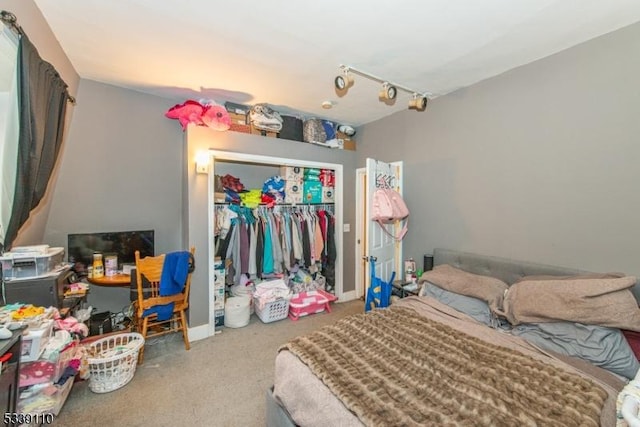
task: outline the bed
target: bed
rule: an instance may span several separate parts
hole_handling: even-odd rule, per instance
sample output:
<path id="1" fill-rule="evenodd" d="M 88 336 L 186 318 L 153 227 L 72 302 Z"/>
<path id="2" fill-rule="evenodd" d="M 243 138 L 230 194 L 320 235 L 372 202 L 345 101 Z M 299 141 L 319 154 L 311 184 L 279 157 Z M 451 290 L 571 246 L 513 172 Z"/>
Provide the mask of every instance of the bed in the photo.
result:
<path id="1" fill-rule="evenodd" d="M 620 274 L 592 274 L 585 271 L 436 248 L 433 261 L 434 270 L 423 276 L 421 296 L 404 298 L 386 309 L 350 316 L 311 334 L 299 337 L 282 346 L 276 358 L 274 384 L 267 392 L 267 426 L 456 425 L 616 425 L 616 400 L 628 381 L 638 370 L 638 362 L 628 342 L 621 335 L 621 329 L 640 329 L 640 311 L 630 289 L 637 290 L 636 279 Z M 585 315 L 578 302 L 566 311 L 569 321 L 550 322 L 545 311 L 553 309 L 554 300 L 542 307 L 532 304 L 531 292 L 544 292 L 549 287 L 584 291 L 584 283 L 623 289 L 610 294 L 624 294 L 624 300 L 613 300 L 624 319 L 605 317 L 605 326 L 583 325 L 570 319 L 573 314 L 579 320 Z M 596 338 L 609 346 L 604 353 L 586 342 L 568 344 L 564 334 Z M 589 305 L 588 316 L 606 316 L 606 308 L 594 310 Z M 600 296 L 587 298 L 590 305 Z"/>

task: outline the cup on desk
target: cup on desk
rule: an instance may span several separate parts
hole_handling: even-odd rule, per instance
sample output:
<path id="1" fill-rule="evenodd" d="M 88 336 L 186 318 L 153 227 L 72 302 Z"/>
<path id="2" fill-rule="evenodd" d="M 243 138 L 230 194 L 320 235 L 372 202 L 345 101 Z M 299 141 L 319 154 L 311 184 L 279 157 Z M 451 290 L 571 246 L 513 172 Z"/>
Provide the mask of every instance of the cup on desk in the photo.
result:
<path id="1" fill-rule="evenodd" d="M 109 255 L 105 255 L 105 275 L 108 277 L 114 276 L 117 274 L 118 260 L 117 255 L 111 254 L 107 254 Z"/>

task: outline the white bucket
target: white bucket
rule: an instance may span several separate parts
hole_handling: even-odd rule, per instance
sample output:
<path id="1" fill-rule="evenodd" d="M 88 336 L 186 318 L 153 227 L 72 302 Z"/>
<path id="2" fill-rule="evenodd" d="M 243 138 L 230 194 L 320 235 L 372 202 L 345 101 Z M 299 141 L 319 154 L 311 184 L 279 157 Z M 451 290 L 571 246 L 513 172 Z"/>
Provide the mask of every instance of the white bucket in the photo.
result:
<path id="1" fill-rule="evenodd" d="M 235 297 L 247 297 L 250 302 L 250 314 L 254 314 L 253 297 L 253 286 L 232 286 L 230 290 L 232 295 Z"/>
<path id="2" fill-rule="evenodd" d="M 237 296 L 228 298 L 225 304 L 225 312 L 224 323 L 225 327 L 234 328 L 238 328 L 246 326 L 249 322 L 250 318 L 250 299 L 245 296 Z"/>

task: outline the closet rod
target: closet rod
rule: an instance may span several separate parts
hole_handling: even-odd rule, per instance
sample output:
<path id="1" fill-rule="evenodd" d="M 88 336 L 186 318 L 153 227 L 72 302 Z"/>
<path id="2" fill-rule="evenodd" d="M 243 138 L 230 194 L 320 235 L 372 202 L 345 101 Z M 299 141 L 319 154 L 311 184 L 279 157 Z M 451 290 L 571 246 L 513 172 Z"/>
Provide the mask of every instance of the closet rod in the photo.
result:
<path id="1" fill-rule="evenodd" d="M 226 202 L 224 203 L 215 203 L 215 209 L 220 210 L 226 208 L 230 206 L 236 206 L 240 208 L 253 209 L 276 209 L 280 208 L 289 209 L 302 209 L 300 210 L 309 209 L 321 209 L 328 210 L 332 212 L 334 211 L 335 203 L 327 203 L 305 204 L 277 204 L 270 207 L 267 205 L 259 205 L 251 208 L 245 205 L 230 203 Z"/>

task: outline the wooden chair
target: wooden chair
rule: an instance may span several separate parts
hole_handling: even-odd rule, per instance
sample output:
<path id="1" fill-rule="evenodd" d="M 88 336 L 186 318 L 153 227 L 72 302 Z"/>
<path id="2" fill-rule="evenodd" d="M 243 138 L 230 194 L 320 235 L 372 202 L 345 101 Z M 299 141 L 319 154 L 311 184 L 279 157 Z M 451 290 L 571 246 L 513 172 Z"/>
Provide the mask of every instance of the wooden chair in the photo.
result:
<path id="1" fill-rule="evenodd" d="M 165 258 L 165 254 L 157 256 L 140 258 L 140 252 L 135 251 L 137 289 L 138 295 L 136 303 L 136 328 L 146 339 L 153 337 L 181 331 L 183 336 L 186 351 L 190 349 L 187 327 L 186 311 L 189 305 L 189 299 L 192 265 L 187 275 L 183 290 L 178 294 L 167 296 L 160 296 L 160 282 L 162 275 Z M 150 309 L 155 310 L 159 307 L 173 302 L 173 310 L 167 320 L 159 320 L 156 312 L 144 316 L 144 312 Z M 140 350 L 138 363 L 142 364 L 144 357 L 144 346 Z M 190 249 L 192 263 L 195 248 Z"/>

